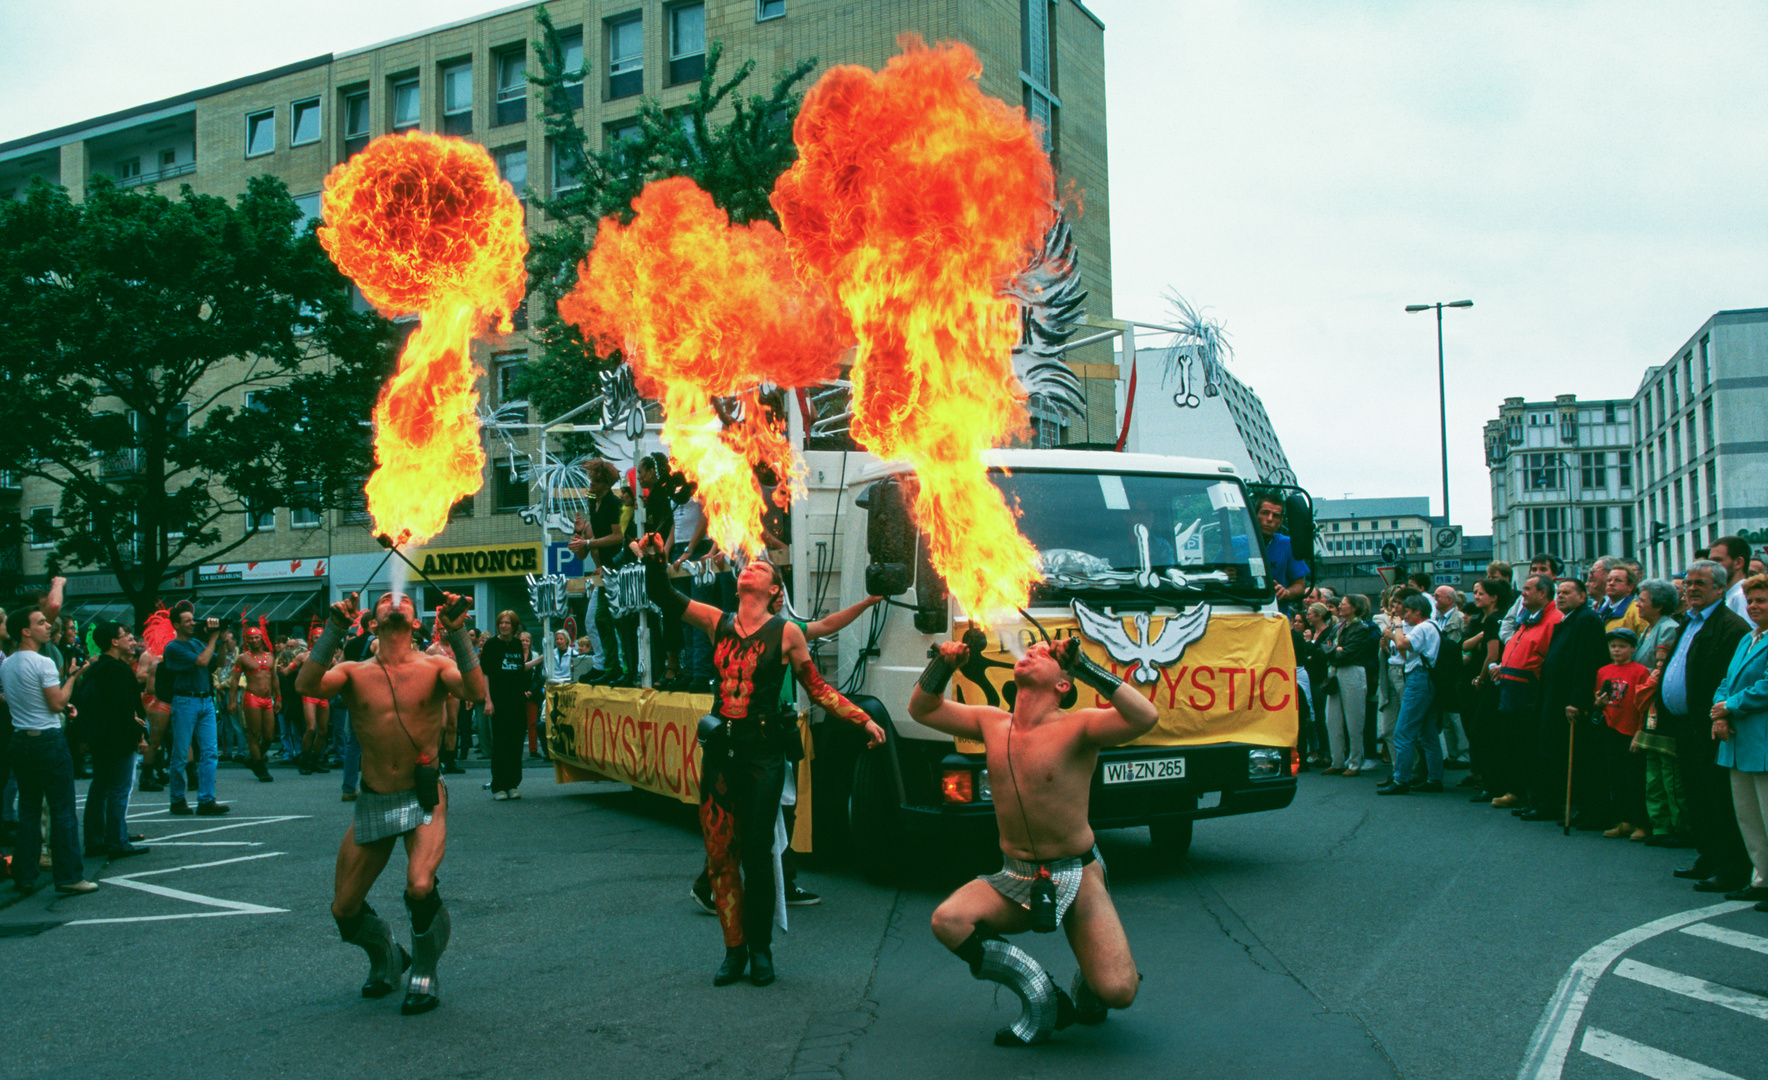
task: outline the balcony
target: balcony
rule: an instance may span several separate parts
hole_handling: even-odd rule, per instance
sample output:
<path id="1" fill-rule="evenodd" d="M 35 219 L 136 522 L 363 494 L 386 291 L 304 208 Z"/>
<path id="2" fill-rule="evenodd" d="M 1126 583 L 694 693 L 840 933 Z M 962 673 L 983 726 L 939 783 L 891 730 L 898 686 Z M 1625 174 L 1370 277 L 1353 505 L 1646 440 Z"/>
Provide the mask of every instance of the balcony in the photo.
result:
<path id="1" fill-rule="evenodd" d="M 152 172 L 123 177 L 116 180 L 117 186 L 124 188 L 156 183 L 182 176 L 193 174 L 196 170 L 196 163 L 192 161 L 171 165 Z"/>

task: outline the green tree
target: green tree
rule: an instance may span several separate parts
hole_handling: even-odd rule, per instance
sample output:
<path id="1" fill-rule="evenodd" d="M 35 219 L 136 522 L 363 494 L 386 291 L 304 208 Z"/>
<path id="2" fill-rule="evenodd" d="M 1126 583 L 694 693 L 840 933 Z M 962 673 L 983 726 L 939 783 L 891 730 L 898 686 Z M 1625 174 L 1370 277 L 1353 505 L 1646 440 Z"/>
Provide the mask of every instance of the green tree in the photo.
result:
<path id="1" fill-rule="evenodd" d="M 52 521 L 37 523 L 55 540 L 57 566 L 95 566 L 114 573 L 139 618 L 146 618 L 165 580 L 226 555 L 256 534 L 254 511 L 287 505 L 320 510 L 352 504 L 373 462 L 365 427 L 379 384 L 392 368 L 399 329 L 374 313 L 355 310 L 347 282 L 333 266 L 280 179 L 258 176 L 236 202 L 183 189 L 175 199 L 148 188 L 120 189 L 100 177 L 78 203 L 64 189 L 36 182 L 18 202 L 0 204 L 0 365 L 8 374 L 0 405 L 0 458 L 9 470 L 56 486 L 60 503 Z M 251 393 L 250 408 L 234 407 L 244 393 Z"/>
<path id="2" fill-rule="evenodd" d="M 571 72 L 564 69 L 563 48 L 545 7 L 535 15 L 540 32 L 534 44 L 542 71 L 529 76 L 536 86 L 553 161 L 579 184 L 560 190 L 556 180 L 552 199 L 528 198 L 549 220 L 532 236 L 528 265 L 531 288 L 542 304 L 531 335 L 541 354 L 526 366 L 518 391 L 534 403 L 541 418 L 559 415 L 601 392 L 601 374 L 621 364 L 621 356 L 599 356 L 575 328 L 557 316 L 557 303 L 577 282 L 577 267 L 593 246 L 596 227 L 605 216 L 630 221 L 631 202 L 649 181 L 674 176 L 692 177 L 737 224 L 761 220 L 778 223 L 768 199 L 777 178 L 797 160 L 791 131 L 803 97 L 801 85 L 818 64 L 814 57 L 780 73 L 768 95 L 743 95 L 738 92 L 756 68 L 751 59 L 721 81 L 722 42 L 710 42 L 700 84 L 684 105 L 667 110 L 651 99 L 642 100 L 634 127 L 601 149 L 593 149 L 570 98 L 572 85 L 586 82 L 590 65 Z"/>

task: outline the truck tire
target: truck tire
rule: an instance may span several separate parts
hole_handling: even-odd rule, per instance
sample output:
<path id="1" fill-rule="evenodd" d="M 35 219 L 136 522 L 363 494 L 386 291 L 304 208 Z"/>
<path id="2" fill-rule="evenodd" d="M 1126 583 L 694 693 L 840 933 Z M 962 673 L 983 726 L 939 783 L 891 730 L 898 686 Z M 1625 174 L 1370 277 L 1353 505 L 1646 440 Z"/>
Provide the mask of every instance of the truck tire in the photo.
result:
<path id="1" fill-rule="evenodd" d="M 1160 817 L 1151 820 L 1149 826 L 1153 847 L 1160 853 L 1177 861 L 1184 859 L 1192 842 L 1194 818 Z"/>
<path id="2" fill-rule="evenodd" d="M 886 750 L 880 749 L 860 752 L 856 761 L 848 805 L 850 846 L 856 865 L 866 879 L 878 884 L 886 883 L 894 877 L 901 865 L 905 843 L 891 767 Z"/>

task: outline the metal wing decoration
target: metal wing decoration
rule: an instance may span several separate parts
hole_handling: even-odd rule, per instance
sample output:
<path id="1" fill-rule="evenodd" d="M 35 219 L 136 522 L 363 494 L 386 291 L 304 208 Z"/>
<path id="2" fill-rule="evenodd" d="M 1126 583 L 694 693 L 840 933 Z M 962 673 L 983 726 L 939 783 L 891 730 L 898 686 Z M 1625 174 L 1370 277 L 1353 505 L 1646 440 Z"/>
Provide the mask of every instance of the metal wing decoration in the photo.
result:
<path id="1" fill-rule="evenodd" d="M 1084 315 L 1088 293 L 1081 289 L 1077 250 L 1067 218 L 1058 204 L 1054 221 L 1046 234 L 1044 247 L 1004 290 L 1006 296 L 1016 301 L 1021 310 L 1022 337 L 1012 354 L 1016 376 L 1027 393 L 1030 404 L 1079 416 L 1086 409 L 1080 381 L 1062 359 L 1062 350 Z"/>
<path id="2" fill-rule="evenodd" d="M 1220 396 L 1220 378 L 1223 362 L 1233 354 L 1221 322 L 1202 315 L 1192 304 L 1174 290 L 1168 289 L 1165 296 L 1170 306 L 1172 324 L 1179 332 L 1180 341 L 1162 353 L 1166 360 L 1165 378 L 1177 376 L 1181 384 L 1181 393 L 1177 402 L 1182 407 L 1196 407 L 1200 404 L 1191 386 L 1191 367 L 1194 361 L 1201 369 L 1204 397 Z"/>
<path id="3" fill-rule="evenodd" d="M 1201 604 L 1187 613 L 1167 617 L 1158 636 L 1150 640 L 1151 617 L 1143 611 L 1131 617 L 1136 632 L 1133 638 L 1124 628 L 1119 618 L 1094 611 L 1077 599 L 1071 606 L 1084 636 L 1101 644 L 1112 658 L 1122 664 L 1134 666 L 1129 675 L 1137 682 L 1150 685 L 1159 679 L 1159 668 L 1176 663 L 1189 645 L 1204 636 L 1211 616 L 1211 605 Z"/>

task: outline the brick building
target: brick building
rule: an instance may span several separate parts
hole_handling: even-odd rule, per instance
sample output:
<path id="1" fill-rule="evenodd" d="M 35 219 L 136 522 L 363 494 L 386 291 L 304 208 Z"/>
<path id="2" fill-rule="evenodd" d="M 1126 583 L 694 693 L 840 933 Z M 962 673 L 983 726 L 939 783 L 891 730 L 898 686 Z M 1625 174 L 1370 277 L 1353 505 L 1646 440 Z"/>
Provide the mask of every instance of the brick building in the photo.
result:
<path id="1" fill-rule="evenodd" d="M 548 196 L 573 181 L 553 161 L 526 71 L 536 67 L 534 4 L 522 4 L 370 46 L 293 62 L 279 68 L 0 144 L 0 198 L 14 198 L 39 175 L 81 197 L 90 177 L 103 173 L 122 185 L 152 184 L 232 197 L 255 175 L 281 176 L 308 215 L 317 214 L 323 177 L 377 135 L 413 128 L 462 136 L 485 145 L 514 188 Z M 881 0 L 861 5 L 831 0 L 707 0 L 700 2 L 553 0 L 547 7 L 566 44 L 568 65 L 587 57 L 590 73 L 573 95 L 584 129 L 604 144 L 631 127 L 643 97 L 668 107 L 684 103 L 698 84 L 708 42 L 723 42 L 725 73 L 751 58 L 758 64 L 749 88 L 764 91 L 774 73 L 815 56 L 819 71 L 847 62 L 879 68 L 897 51 L 901 33 L 969 43 L 983 60 L 983 92 L 1020 105 L 1045 126 L 1061 185 L 1084 195 L 1085 213 L 1073 222 L 1091 319 L 1102 324 L 1111 316 L 1110 215 L 1104 93 L 1103 24 L 1077 0 Z M 196 594 L 200 608 L 225 615 L 246 606 L 298 623 L 328 596 L 359 587 L 381 555 L 360 514 L 265 508 L 258 535 L 190 579 L 165 585 L 167 596 Z M 548 538 L 516 513 L 536 500 L 523 476 L 512 475 L 493 451 L 484 484 L 431 547 L 469 552 L 536 549 L 545 566 Z M 488 373 L 480 397 L 492 406 L 504 406 L 530 343 L 519 332 L 475 346 L 475 357 Z M 1071 354 L 1089 397 L 1089 427 L 1111 430 L 1114 420 L 1109 343 Z M 473 591 L 478 613 L 528 606 L 520 575 L 468 575 L 453 584 Z M 117 582 L 105 574 L 70 574 L 71 613 L 123 612 Z M 0 477 L 0 513 L 15 509 L 25 520 L 58 513 L 54 490 Z M 48 547 L 27 536 L 19 550 L 0 553 L 0 571 L 18 583 L 42 578 Z M 479 562 L 527 565 L 524 556 Z M 242 518 L 225 540 L 244 533 Z"/>

